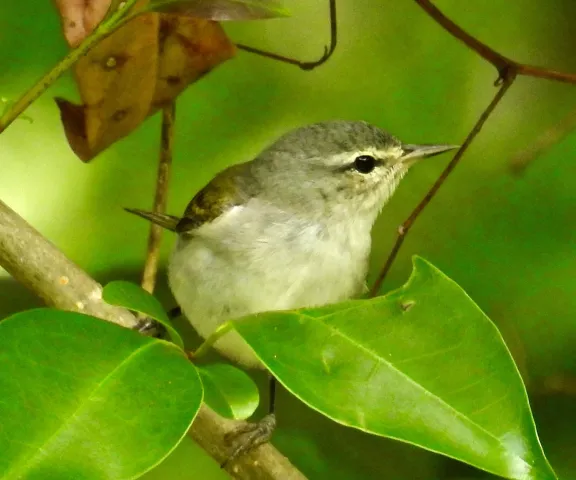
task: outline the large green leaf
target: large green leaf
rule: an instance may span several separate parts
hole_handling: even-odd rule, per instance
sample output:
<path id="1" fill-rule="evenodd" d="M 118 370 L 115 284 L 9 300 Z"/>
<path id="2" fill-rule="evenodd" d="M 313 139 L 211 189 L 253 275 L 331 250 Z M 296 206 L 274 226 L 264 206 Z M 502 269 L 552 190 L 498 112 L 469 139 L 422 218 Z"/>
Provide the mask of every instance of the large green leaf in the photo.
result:
<path id="1" fill-rule="evenodd" d="M 171 12 L 182 13 L 198 17 L 210 19 L 218 21 L 239 20 L 247 20 L 271 18 L 288 16 L 288 12 L 283 6 L 283 2 L 276 0 L 150 0 L 149 9 L 162 12 Z"/>
<path id="2" fill-rule="evenodd" d="M 294 312 L 271 312 L 235 321 L 235 328 L 251 346 L 262 361 L 289 390 L 313 408 L 338 422 L 372 433 L 405 441 L 468 463 L 485 470 L 512 479 L 556 479 L 541 449 L 531 414 L 525 387 L 511 356 L 497 328 L 459 286 L 423 259 L 415 257 L 413 274 L 405 286 L 382 297 Z"/>
<path id="3" fill-rule="evenodd" d="M 243 371 L 231 365 L 225 364 L 211 364 L 198 367 L 204 390 L 204 402 L 219 414 L 227 418 L 237 419 L 241 420 L 246 419 L 252 415 L 256 409 L 259 403 L 259 394 L 257 386 L 249 376 Z"/>
<path id="4" fill-rule="evenodd" d="M 16 314 L 0 323 L 0 463 L 0 479 L 108 479 L 117 480 L 135 478 L 156 465 L 174 449 L 189 427 L 202 401 L 202 387 L 197 371 L 180 349 L 168 342 L 145 337 L 133 331 L 86 315 L 49 309 L 36 309 Z"/>
<path id="5" fill-rule="evenodd" d="M 110 304 L 123 307 L 146 315 L 162 324 L 166 328 L 171 339 L 179 347 L 184 348 L 183 340 L 179 334 L 173 327 L 164 309 L 158 300 L 151 294 L 139 286 L 131 282 L 119 280 L 108 283 L 103 289 L 103 300 Z"/>

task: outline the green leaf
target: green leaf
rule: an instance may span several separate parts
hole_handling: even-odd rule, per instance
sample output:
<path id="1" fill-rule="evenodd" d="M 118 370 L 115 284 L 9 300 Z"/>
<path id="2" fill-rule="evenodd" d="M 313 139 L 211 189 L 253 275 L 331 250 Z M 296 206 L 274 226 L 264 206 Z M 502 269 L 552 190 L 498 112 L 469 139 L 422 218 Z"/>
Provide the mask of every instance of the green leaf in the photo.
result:
<path id="1" fill-rule="evenodd" d="M 231 365 L 225 364 L 212 364 L 198 367 L 204 390 L 204 402 L 215 411 L 226 418 L 243 420 L 251 416 L 256 409 L 259 403 L 259 395 L 258 388 L 250 377 L 243 371 Z"/>
<path id="2" fill-rule="evenodd" d="M 149 7 L 150 10 L 170 13 L 180 13 L 202 18 L 219 21 L 264 19 L 289 16 L 289 12 L 283 7 L 283 2 L 276 0 L 151 0 Z"/>
<path id="3" fill-rule="evenodd" d="M 155 466 L 173 450 L 185 434 L 199 409 L 202 399 L 202 386 L 198 373 L 182 351 L 171 343 L 143 336 L 131 330 L 83 314 L 47 309 L 36 309 L 17 314 L 0 322 L 0 426 L 0 478 L 7 480 L 24 478 L 28 480 L 61 479 L 106 479 L 119 480 L 137 477 Z"/>
<path id="4" fill-rule="evenodd" d="M 151 294 L 134 283 L 120 280 L 108 283 L 103 289 L 103 300 L 109 304 L 119 306 L 147 315 L 165 326 L 172 341 L 181 348 L 185 348 L 182 338 L 172 325 L 164 309 L 158 300 Z"/>
<path id="5" fill-rule="evenodd" d="M 395 438 L 456 459 L 510 479 L 556 479 L 540 446 L 522 379 L 497 328 L 459 286 L 422 258 L 414 257 L 414 272 L 405 286 L 382 297 L 294 312 L 271 312 L 250 317 L 234 322 L 236 329 L 252 347 L 258 356 L 287 389 L 313 408 L 336 421 L 374 434 Z"/>

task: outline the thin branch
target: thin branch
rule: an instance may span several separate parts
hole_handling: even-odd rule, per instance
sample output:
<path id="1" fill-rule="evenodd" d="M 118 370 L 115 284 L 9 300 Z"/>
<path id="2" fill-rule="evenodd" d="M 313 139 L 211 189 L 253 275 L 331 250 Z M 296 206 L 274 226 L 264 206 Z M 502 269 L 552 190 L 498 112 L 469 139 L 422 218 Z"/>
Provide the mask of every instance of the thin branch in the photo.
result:
<path id="1" fill-rule="evenodd" d="M 23 112 L 50 86 L 65 72 L 92 48 L 96 44 L 114 32 L 124 21 L 130 8 L 135 4 L 137 0 L 128 0 L 125 2 L 121 2 L 121 6 L 98 26 L 78 47 L 72 50 L 32 87 L 17 100 L 9 106 L 0 118 L 0 134 Z"/>
<path id="2" fill-rule="evenodd" d="M 489 47 L 468 33 L 446 16 L 429 0 L 414 0 L 420 7 L 441 26 L 452 35 L 493 65 L 501 75 L 504 70 L 513 71 L 517 75 L 521 75 L 547 79 L 576 84 L 576 74 L 560 72 L 541 67 L 523 64 L 510 59 L 502 55 Z"/>
<path id="3" fill-rule="evenodd" d="M 262 50 L 242 44 L 236 44 L 237 48 L 258 55 L 281 62 L 297 66 L 303 70 L 311 70 L 325 63 L 332 55 L 337 45 L 337 27 L 336 4 L 336 0 L 329 0 L 330 16 L 330 45 L 324 48 L 324 52 L 320 59 L 310 62 L 305 62 Z"/>
<path id="4" fill-rule="evenodd" d="M 468 47 L 494 66 L 498 72 L 498 79 L 494 84 L 501 87 L 492 102 L 482 114 L 460 149 L 424 198 L 416 207 L 408 218 L 398 229 L 398 235 L 391 251 L 370 292 L 371 296 L 377 295 L 404 241 L 405 237 L 415 221 L 439 189 L 478 133 L 487 119 L 518 75 L 522 75 L 576 84 L 576 74 L 560 72 L 530 65 L 521 64 L 500 54 L 468 33 L 446 16 L 429 0 L 414 0 L 418 5 L 437 23 L 453 36 L 464 43 Z"/>
<path id="5" fill-rule="evenodd" d="M 462 157 L 469 147 L 474 139 L 481 130 L 483 126 L 514 81 L 516 77 L 514 75 L 504 78 L 503 82 L 493 99 L 481 115 L 473 128 L 470 132 L 462 145 L 448 164 L 440 176 L 425 196 L 399 228 L 397 238 L 392 250 L 387 259 L 385 264 L 373 286 L 370 292 L 370 297 L 377 295 L 389 271 L 406 236 L 416 220 L 438 191 L 447 178 L 457 165 Z"/>
<path id="6" fill-rule="evenodd" d="M 155 197 L 154 201 L 153 212 L 158 213 L 165 213 L 167 204 L 170 175 L 172 161 L 174 137 L 175 107 L 175 102 L 172 102 L 162 109 L 162 117 L 160 151 Z M 158 225 L 151 223 L 148 240 L 147 255 L 144 267 L 142 281 L 142 287 L 150 293 L 154 291 L 159 260 L 160 250 L 163 232 L 163 228 Z"/>
<path id="7" fill-rule="evenodd" d="M 51 243 L 4 203 L 0 201 L 0 265 L 4 268 L 15 278 L 43 299 L 49 305 L 57 308 L 85 313 L 104 319 L 125 327 L 131 328 L 137 325 L 137 318 L 125 309 L 109 305 L 102 301 L 102 287 L 70 260 Z M 242 480 L 305 480 L 304 476 L 280 453 L 272 445 L 264 445 L 240 458 L 231 467 L 233 477 Z M 224 439 L 226 434 L 233 431 L 242 423 L 222 418 L 206 406 L 202 406 L 193 424 L 189 433 L 220 465 L 229 453 L 229 448 Z"/>
<path id="8" fill-rule="evenodd" d="M 450 19 L 443 14 L 437 7 L 428 0 L 415 0 L 418 5 L 424 10 L 441 26 L 453 36 L 461 41 L 467 46 L 493 65 L 500 71 L 513 63 L 513 62 L 470 35 Z"/>
<path id="9" fill-rule="evenodd" d="M 560 141 L 573 131 L 576 127 L 576 109 L 570 112 L 558 123 L 547 130 L 537 138 L 535 142 L 527 148 L 520 151 L 510 160 L 510 169 L 512 173 L 519 176 L 523 174 L 527 168 L 536 158 L 544 153 L 552 146 Z"/>
<path id="10" fill-rule="evenodd" d="M 515 64 L 516 68 L 517 74 L 527 76 L 552 80 L 563 82 L 565 83 L 576 84 L 576 74 L 570 73 L 561 72 L 540 67 L 536 66 L 521 64 Z"/>

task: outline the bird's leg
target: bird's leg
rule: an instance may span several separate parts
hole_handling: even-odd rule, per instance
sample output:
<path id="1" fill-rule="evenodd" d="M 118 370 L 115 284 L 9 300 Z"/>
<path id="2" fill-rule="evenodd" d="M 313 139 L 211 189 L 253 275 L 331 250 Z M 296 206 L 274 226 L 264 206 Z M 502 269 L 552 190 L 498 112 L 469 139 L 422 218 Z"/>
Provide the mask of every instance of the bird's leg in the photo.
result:
<path id="1" fill-rule="evenodd" d="M 230 455 L 221 465 L 221 469 L 230 463 L 259 446 L 269 441 L 276 426 L 275 408 L 276 380 L 271 374 L 269 377 L 269 413 L 256 423 L 247 423 L 226 435 L 226 440 L 232 444 L 232 450 Z"/>

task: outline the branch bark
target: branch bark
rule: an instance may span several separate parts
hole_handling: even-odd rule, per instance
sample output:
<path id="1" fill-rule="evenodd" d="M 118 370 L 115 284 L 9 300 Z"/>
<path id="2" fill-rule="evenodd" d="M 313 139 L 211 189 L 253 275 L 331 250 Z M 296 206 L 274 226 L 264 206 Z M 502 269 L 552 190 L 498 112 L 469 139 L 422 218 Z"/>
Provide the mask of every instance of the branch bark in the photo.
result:
<path id="1" fill-rule="evenodd" d="M 250 480 L 306 480 L 306 477 L 269 443 L 267 443 L 240 457 L 225 468 L 235 479 Z M 202 406 L 189 432 L 190 436 L 220 464 L 226 460 L 230 453 L 229 447 L 222 440 L 226 435 L 235 431 L 242 422 L 224 419 L 206 406 Z"/>
<path id="2" fill-rule="evenodd" d="M 45 301 L 47 305 L 62 309 L 88 314 L 130 328 L 134 327 L 137 321 L 134 315 L 123 309 L 106 304 L 102 300 L 102 287 L 54 246 L 7 205 L 0 200 L 0 265 L 16 279 Z"/>
<path id="3" fill-rule="evenodd" d="M 106 304 L 102 299 L 102 287 L 79 267 L 71 261 L 51 243 L 2 201 L 0 201 L 0 265 L 4 268 L 15 278 L 39 296 L 49 305 L 61 309 L 86 313 L 129 328 L 136 326 L 137 318 L 125 309 Z M 234 478 L 241 480 L 305 480 L 304 476 L 280 453 L 271 445 L 267 444 L 240 458 L 230 466 L 230 471 Z M 241 423 L 222 418 L 207 407 L 203 405 L 189 432 L 196 442 L 220 463 L 225 459 L 229 452 L 224 438 L 226 433 L 233 431 Z"/>

